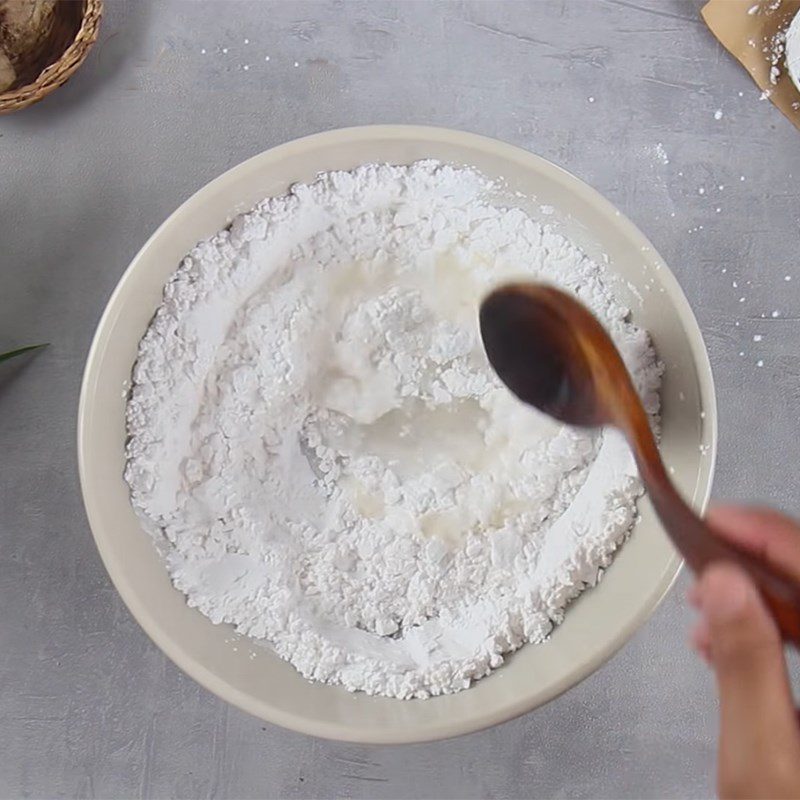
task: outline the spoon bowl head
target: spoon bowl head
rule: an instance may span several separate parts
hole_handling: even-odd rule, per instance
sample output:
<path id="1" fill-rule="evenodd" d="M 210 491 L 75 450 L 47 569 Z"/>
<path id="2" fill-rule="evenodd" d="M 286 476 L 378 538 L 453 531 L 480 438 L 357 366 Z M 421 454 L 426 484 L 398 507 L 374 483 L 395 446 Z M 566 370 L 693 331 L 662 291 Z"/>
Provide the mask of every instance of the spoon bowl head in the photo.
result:
<path id="1" fill-rule="evenodd" d="M 489 361 L 504 384 L 522 401 L 567 424 L 585 427 L 594 427 L 611 421 L 611 416 L 603 401 L 602 387 L 598 386 L 596 364 L 599 353 L 593 348 L 599 340 L 603 350 L 610 346 L 611 357 L 619 358 L 614 347 L 601 325 L 584 306 L 562 291 L 545 285 L 530 283 L 515 283 L 502 286 L 491 292 L 481 304 L 479 317 L 481 334 Z"/>

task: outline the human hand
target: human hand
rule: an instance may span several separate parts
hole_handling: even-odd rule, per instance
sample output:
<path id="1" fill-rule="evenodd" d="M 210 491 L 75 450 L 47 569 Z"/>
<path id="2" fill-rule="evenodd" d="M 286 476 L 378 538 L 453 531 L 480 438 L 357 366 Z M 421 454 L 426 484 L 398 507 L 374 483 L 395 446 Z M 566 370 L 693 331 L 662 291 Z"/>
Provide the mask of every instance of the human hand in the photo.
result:
<path id="1" fill-rule="evenodd" d="M 731 564 L 715 563 L 705 570 L 690 593 L 690 599 L 701 615 L 692 637 L 693 646 L 714 670 L 720 701 L 720 728 L 718 752 L 718 790 L 720 798 L 800 798 L 800 726 L 791 691 L 781 638 L 777 627 L 755 586 L 741 569 Z M 707 518 L 717 533 L 781 566 L 800 581 L 800 527 L 791 519 L 772 511 L 731 506 L 715 508 Z"/>

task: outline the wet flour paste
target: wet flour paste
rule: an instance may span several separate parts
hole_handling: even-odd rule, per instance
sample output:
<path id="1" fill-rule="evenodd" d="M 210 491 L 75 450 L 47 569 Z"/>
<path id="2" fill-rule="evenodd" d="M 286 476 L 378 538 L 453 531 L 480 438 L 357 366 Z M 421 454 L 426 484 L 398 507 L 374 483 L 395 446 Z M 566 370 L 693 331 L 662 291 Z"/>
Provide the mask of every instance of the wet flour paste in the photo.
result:
<path id="1" fill-rule="evenodd" d="M 366 165 L 352 172 L 330 173 L 260 205 L 190 252 L 166 286 L 161 305 L 141 342 L 127 414 L 129 437 L 126 474 L 134 507 L 163 547 L 173 584 L 204 614 L 270 646 L 308 678 L 396 698 L 423 697 L 458 691 L 503 663 L 504 654 L 546 638 L 571 599 L 596 580 L 633 525 L 641 486 L 625 444 L 616 435 L 573 430 L 556 424 L 517 402 L 491 372 L 476 328 L 478 303 L 488 289 L 503 279 L 525 275 L 557 283 L 575 293 L 599 315 L 623 353 L 651 415 L 657 413 L 660 370 L 646 333 L 627 321 L 627 311 L 613 298 L 607 273 L 567 239 L 518 210 L 493 205 L 494 186 L 474 171 L 423 161 L 408 167 Z"/>

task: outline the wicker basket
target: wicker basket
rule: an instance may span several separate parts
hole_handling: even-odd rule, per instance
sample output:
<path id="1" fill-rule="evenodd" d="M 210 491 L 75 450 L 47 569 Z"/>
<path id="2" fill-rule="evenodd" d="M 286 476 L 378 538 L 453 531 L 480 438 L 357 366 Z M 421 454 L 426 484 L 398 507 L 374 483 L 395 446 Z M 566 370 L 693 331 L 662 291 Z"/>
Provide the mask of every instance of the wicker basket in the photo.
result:
<path id="1" fill-rule="evenodd" d="M 15 66 L 17 71 L 17 82 L 0 94 L 0 114 L 10 113 L 35 103 L 65 83 L 83 62 L 97 37 L 104 0 L 58 0 L 46 31 L 35 47 L 27 51 Z"/>

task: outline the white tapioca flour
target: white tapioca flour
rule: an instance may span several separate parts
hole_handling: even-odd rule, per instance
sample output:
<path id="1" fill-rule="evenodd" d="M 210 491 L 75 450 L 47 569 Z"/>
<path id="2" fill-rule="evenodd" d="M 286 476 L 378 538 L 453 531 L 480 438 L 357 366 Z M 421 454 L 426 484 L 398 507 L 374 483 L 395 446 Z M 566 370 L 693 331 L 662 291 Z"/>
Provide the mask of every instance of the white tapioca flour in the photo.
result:
<path id="1" fill-rule="evenodd" d="M 308 678 L 393 697 L 422 697 L 457 691 L 501 664 L 505 653 L 546 638 L 569 601 L 596 579 L 632 526 L 641 489 L 630 455 L 620 437 L 563 428 L 516 401 L 494 376 L 482 350 L 477 324 L 477 304 L 490 287 L 507 277 L 527 275 L 571 289 L 601 317 L 621 349 L 651 414 L 657 414 L 659 370 L 646 333 L 632 325 L 614 297 L 605 271 L 562 236 L 531 220 L 522 210 L 493 205 L 494 186 L 474 171 L 423 161 L 408 167 L 368 165 L 349 173 L 330 173 L 263 203 L 190 253 L 166 286 L 163 302 L 141 343 L 127 415 L 129 439 L 126 475 L 135 509 L 163 544 L 172 581 L 211 621 L 233 623 L 239 632 L 266 642 Z"/>

